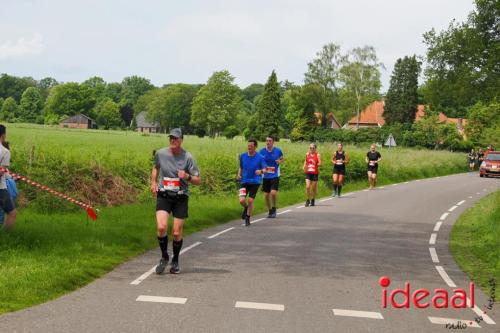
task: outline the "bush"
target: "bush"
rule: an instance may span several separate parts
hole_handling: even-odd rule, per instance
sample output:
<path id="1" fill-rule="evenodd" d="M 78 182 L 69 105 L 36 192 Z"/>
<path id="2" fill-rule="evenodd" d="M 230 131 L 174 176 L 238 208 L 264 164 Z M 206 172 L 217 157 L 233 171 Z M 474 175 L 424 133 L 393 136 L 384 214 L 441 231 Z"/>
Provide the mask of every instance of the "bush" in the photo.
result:
<path id="1" fill-rule="evenodd" d="M 239 134 L 239 130 L 233 125 L 227 126 L 223 133 L 224 136 L 228 139 L 232 139 Z"/>

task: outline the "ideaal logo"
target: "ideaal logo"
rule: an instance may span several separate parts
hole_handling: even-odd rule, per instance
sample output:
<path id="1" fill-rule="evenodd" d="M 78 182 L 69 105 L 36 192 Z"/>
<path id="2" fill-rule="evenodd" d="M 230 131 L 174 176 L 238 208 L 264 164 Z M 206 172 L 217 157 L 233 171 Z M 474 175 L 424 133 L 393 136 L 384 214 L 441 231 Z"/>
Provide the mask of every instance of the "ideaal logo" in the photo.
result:
<path id="1" fill-rule="evenodd" d="M 433 294 L 428 290 L 422 287 L 411 292 L 410 282 L 406 282 L 404 289 L 394 289 L 388 294 L 387 288 L 390 284 L 390 280 L 388 276 L 384 276 L 379 279 L 379 283 L 382 288 L 382 308 L 388 308 L 388 299 L 393 308 L 410 308 L 410 303 L 412 303 L 415 307 L 420 309 L 429 307 L 432 303 L 433 308 L 448 308 L 450 305 L 454 308 L 467 308 L 467 297 L 470 297 L 470 307 L 474 309 L 474 283 L 470 281 L 468 293 L 465 289 L 453 289 L 451 297 L 447 290 L 443 289 L 434 289 Z M 399 299 L 403 298 L 403 301 L 398 303 L 395 298 L 399 295 Z M 430 295 L 430 301 L 426 298 Z"/>

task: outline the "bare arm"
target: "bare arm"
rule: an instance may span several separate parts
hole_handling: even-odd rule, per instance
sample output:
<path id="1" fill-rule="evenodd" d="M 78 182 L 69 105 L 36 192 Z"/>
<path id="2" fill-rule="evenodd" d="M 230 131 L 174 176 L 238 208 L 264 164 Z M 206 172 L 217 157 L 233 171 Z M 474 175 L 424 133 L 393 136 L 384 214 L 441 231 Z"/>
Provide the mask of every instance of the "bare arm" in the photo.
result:
<path id="1" fill-rule="evenodd" d="M 158 168 L 155 166 L 154 165 L 152 169 L 151 176 L 150 189 L 153 195 L 157 195 L 156 194 L 158 187 L 157 178 L 158 180 Z"/>

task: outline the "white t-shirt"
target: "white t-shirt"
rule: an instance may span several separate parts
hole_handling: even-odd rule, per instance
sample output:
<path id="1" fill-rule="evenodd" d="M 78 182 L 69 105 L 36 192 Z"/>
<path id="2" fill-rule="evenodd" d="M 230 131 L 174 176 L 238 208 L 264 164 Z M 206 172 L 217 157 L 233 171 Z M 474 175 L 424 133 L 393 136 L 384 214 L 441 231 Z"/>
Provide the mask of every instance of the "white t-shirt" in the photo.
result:
<path id="1" fill-rule="evenodd" d="M 7 149 L 1 144 L 0 145 L 0 166 L 5 167 L 9 167 L 10 163 L 10 151 Z M 5 189 L 7 188 L 6 183 L 6 177 L 4 173 L 0 178 L 0 189 Z"/>

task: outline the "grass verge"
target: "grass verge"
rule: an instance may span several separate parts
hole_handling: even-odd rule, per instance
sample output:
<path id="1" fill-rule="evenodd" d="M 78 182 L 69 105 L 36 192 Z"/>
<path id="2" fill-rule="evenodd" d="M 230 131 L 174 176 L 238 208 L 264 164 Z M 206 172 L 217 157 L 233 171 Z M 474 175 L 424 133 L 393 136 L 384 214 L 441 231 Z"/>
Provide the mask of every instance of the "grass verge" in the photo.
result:
<path id="1" fill-rule="evenodd" d="M 482 199 L 471 208 L 461 215 L 457 222 L 453 226 L 450 237 L 449 248 L 460 268 L 469 275 L 472 281 L 478 286 L 490 297 L 491 289 L 489 281 L 492 277 L 496 280 L 495 297 L 497 304 L 500 300 L 500 265 L 500 190 Z"/>

